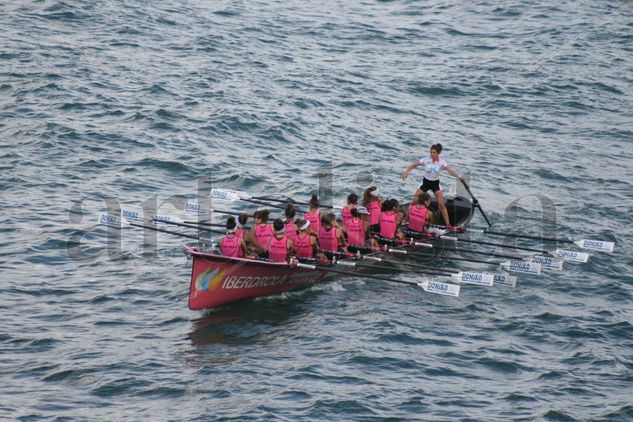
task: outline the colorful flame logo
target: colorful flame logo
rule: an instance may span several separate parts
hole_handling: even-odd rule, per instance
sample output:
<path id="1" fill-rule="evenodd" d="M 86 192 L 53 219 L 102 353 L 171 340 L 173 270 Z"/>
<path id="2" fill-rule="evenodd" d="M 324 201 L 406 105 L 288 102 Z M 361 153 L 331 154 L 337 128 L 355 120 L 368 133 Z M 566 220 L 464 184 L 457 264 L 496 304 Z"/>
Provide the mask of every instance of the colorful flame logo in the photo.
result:
<path id="1" fill-rule="evenodd" d="M 210 291 L 215 290 L 219 288 L 224 275 L 224 271 L 219 272 L 220 266 L 212 271 L 211 268 L 208 268 L 199 274 L 195 281 L 195 286 L 196 290 L 203 290 Z"/>

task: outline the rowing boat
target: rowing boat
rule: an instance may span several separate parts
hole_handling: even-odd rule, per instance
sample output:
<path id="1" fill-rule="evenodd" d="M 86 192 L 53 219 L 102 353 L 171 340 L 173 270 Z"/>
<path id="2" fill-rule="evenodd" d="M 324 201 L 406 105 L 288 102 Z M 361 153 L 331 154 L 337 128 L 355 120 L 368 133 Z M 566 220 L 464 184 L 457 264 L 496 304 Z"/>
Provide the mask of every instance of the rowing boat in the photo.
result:
<path id="1" fill-rule="evenodd" d="M 244 258 L 233 258 L 192 247 L 186 247 L 185 252 L 192 260 L 192 267 L 189 297 L 189 308 L 193 310 L 207 309 L 254 298 L 282 293 L 306 287 L 340 274 L 329 268 L 309 268 L 264 260 Z M 474 211 L 472 203 L 464 196 L 454 196 L 446 199 L 446 205 L 452 224 L 465 226 L 472 218 Z M 354 259 L 339 260 L 337 265 L 354 264 L 348 273 L 371 272 L 373 268 L 385 268 L 383 264 L 371 259 L 373 254 L 369 254 L 360 260 Z"/>
<path id="2" fill-rule="evenodd" d="M 282 293 L 307 287 L 316 283 L 322 282 L 330 276 L 342 273 L 326 267 L 299 266 L 281 262 L 243 258 L 227 257 L 216 253 L 203 251 L 197 248 L 187 247 L 184 252 L 193 260 L 192 267 L 189 298 L 189 308 L 193 310 L 207 309 L 254 298 Z M 380 266 L 377 261 L 364 258 L 359 260 L 350 258 L 349 261 L 361 262 L 368 266 Z M 361 267 L 355 267 L 349 273 L 362 272 Z M 341 260 L 337 263 L 344 265 L 346 260 Z"/>

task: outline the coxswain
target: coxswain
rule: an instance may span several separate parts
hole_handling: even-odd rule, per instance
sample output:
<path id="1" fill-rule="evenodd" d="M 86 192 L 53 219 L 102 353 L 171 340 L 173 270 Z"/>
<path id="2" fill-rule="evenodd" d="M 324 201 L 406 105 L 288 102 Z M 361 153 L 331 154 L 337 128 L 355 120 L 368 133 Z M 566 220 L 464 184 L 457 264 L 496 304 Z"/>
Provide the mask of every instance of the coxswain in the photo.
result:
<path id="1" fill-rule="evenodd" d="M 380 227 L 379 236 L 376 237 L 379 244 L 384 244 L 394 246 L 398 244 L 400 240 L 405 240 L 400 227 L 404 216 L 399 211 L 399 202 L 395 199 L 391 198 L 383 202 L 380 218 Z"/>
<path id="2" fill-rule="evenodd" d="M 311 259 L 315 257 L 318 251 L 318 245 L 315 237 L 311 235 L 310 222 L 299 218 L 296 222 L 299 231 L 294 241 L 294 249 L 298 258 Z"/>
<path id="3" fill-rule="evenodd" d="M 270 223 L 268 223 L 269 211 L 268 209 L 263 209 L 255 212 L 254 215 L 254 219 L 255 225 L 252 227 L 251 232 L 264 248 L 267 248 L 269 241 L 274 235 L 273 230 Z"/>
<path id="4" fill-rule="evenodd" d="M 363 205 L 370 213 L 369 219 L 371 232 L 376 233 L 380 232 L 380 227 L 381 201 L 379 195 L 379 189 L 375 186 L 370 186 L 364 191 L 363 198 Z"/>
<path id="5" fill-rule="evenodd" d="M 313 194 L 309 202 L 309 209 L 304 215 L 304 219 L 310 222 L 310 229 L 314 235 L 318 235 L 321 224 L 321 219 L 322 215 L 319 208 L 319 198 Z"/>
<path id="6" fill-rule="evenodd" d="M 235 217 L 231 216 L 227 218 L 226 226 L 227 234 L 219 240 L 219 245 L 222 255 L 229 257 L 244 257 L 246 252 L 246 244 L 243 238 L 240 237 L 236 234 L 237 230 Z"/>
<path id="7" fill-rule="evenodd" d="M 378 245 L 373 238 L 368 238 L 370 225 L 369 222 L 369 211 L 363 206 L 358 206 L 350 211 L 351 216 L 344 227 L 347 236 L 348 252 L 368 252 L 371 250 L 376 250 Z"/>
<path id="8" fill-rule="evenodd" d="M 355 193 L 350 193 L 347 198 L 347 204 L 342 210 L 341 216 L 342 222 L 343 227 L 345 227 L 346 223 L 351 217 L 351 211 L 357 207 L 358 197 Z"/>
<path id="9" fill-rule="evenodd" d="M 268 256 L 269 260 L 277 262 L 287 262 L 289 254 L 293 247 L 293 241 L 287 238 L 285 234 L 285 228 L 284 221 L 278 218 L 273 223 L 274 235 L 270 239 L 268 246 Z"/>
<path id="10" fill-rule="evenodd" d="M 419 166 L 424 166 L 424 175 L 423 182 L 416 191 L 412 202 L 417 203 L 416 199 L 419 194 L 431 190 L 435 196 L 441 214 L 447 227 L 451 229 L 454 228 L 451 224 L 446 207 L 442 191 L 440 187 L 440 172 L 445 169 L 453 176 L 464 182 L 464 178 L 460 175 L 443 160 L 440 156 L 442 149 L 442 145 L 438 143 L 430 146 L 430 155 L 410 164 L 402 175 L 402 179 L 406 181 L 410 171 Z"/>
<path id="11" fill-rule="evenodd" d="M 336 225 L 336 219 L 334 213 L 324 214 L 321 220 L 321 227 L 319 231 L 318 240 L 320 251 L 326 255 L 330 260 L 335 255 L 339 253 L 341 249 L 343 253 L 347 254 L 347 250 L 343 230 Z"/>
<path id="12" fill-rule="evenodd" d="M 426 230 L 426 227 L 430 221 L 432 214 L 429 208 L 431 201 L 430 195 L 426 192 L 422 192 L 417 198 L 417 202 L 411 204 L 408 210 L 406 218 L 408 222 L 408 226 L 405 231 L 406 237 L 423 237 Z"/>
<path id="13" fill-rule="evenodd" d="M 293 204 L 289 203 L 285 209 L 285 216 L 286 218 L 284 223 L 285 225 L 285 233 L 287 238 L 293 240 L 297 237 L 297 227 L 295 221 L 296 210 Z"/>

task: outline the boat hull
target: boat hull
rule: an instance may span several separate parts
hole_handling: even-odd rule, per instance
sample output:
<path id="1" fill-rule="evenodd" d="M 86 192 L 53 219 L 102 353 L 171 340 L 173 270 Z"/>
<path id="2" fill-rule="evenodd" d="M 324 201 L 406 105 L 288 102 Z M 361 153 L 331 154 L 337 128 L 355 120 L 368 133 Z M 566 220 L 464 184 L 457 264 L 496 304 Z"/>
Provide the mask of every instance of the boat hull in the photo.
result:
<path id="1" fill-rule="evenodd" d="M 280 263 L 242 258 L 231 258 L 216 254 L 201 251 L 196 248 L 186 248 L 184 252 L 193 258 L 189 298 L 189 309 L 194 310 L 207 309 L 254 298 L 282 293 L 306 287 L 322 281 L 333 274 L 325 269 L 309 269 L 292 266 L 285 263 Z"/>

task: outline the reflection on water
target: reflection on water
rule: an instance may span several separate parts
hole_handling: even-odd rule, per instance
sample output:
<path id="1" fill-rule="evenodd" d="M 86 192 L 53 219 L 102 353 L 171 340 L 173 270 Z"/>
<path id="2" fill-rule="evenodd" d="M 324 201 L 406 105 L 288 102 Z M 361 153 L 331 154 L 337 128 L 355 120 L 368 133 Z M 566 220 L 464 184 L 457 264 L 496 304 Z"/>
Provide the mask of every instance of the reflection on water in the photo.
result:
<path id="1" fill-rule="evenodd" d="M 239 346 L 261 344 L 267 343 L 275 339 L 279 332 L 284 330 L 287 325 L 297 319 L 302 318 L 311 311 L 309 298 L 316 296 L 318 288 L 309 288 L 301 291 L 282 294 L 239 303 L 207 311 L 199 318 L 193 320 L 193 330 L 187 335 L 194 346 L 198 348 L 210 345 L 222 345 Z"/>

